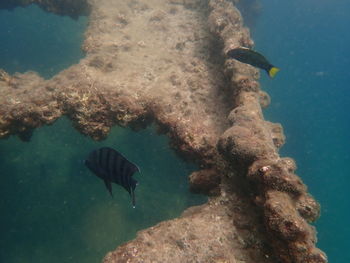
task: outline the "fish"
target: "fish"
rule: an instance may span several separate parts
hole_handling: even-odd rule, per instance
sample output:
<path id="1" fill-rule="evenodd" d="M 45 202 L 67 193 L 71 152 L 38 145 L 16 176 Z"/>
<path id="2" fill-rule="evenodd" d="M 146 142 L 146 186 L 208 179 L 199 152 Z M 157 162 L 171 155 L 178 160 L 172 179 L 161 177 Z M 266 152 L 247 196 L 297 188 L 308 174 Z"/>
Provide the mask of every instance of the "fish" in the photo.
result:
<path id="1" fill-rule="evenodd" d="M 266 71 L 269 76 L 269 77 L 273 78 L 277 73 L 280 69 L 272 65 L 264 56 L 257 52 L 251 49 L 245 47 L 241 47 L 239 48 L 231 49 L 226 53 L 229 58 L 232 58 L 244 63 L 257 67 Z"/>
<path id="2" fill-rule="evenodd" d="M 136 172 L 140 172 L 138 166 L 131 162 L 127 159 L 120 153 L 114 149 L 109 147 L 103 147 L 96 150 L 91 151 L 88 156 L 84 163 L 96 176 L 100 178 L 104 181 L 105 185 L 112 197 L 113 197 L 112 190 L 112 183 L 115 183 L 123 187 L 129 193 L 132 198 L 132 204 L 134 209 L 136 205 L 135 198 L 135 189 L 138 183 L 132 176 Z"/>

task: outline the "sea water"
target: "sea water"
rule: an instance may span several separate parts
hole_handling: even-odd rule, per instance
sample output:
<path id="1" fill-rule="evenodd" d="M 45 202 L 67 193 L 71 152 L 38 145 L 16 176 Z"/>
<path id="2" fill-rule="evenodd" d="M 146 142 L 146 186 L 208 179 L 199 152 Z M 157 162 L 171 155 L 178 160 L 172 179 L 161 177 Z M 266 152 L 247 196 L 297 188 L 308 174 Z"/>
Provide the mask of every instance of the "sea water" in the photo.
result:
<path id="1" fill-rule="evenodd" d="M 44 263 L 50 262 L 71 263 L 81 262 L 88 263 L 100 262 L 105 254 L 125 242 L 135 238 L 137 231 L 151 226 L 161 221 L 177 217 L 187 207 L 205 202 L 207 198 L 189 193 L 188 176 L 196 167 L 179 159 L 169 147 L 167 137 L 157 135 L 153 126 L 139 132 L 119 127 L 114 127 L 105 141 L 96 142 L 78 133 L 67 118 L 62 117 L 52 125 L 36 129 L 30 142 L 23 142 L 14 136 L 0 140 L 0 169 L 1 173 L 0 196 L 0 234 L 0 262 L 13 263 L 33 262 Z M 0 26 L 1 40 L 0 67 L 11 73 L 35 70 L 47 79 L 70 65 L 78 62 L 83 55 L 80 50 L 87 19 L 82 17 L 78 21 L 46 13 L 34 5 L 26 8 L 17 8 L 12 12 L 0 11 Z M 136 189 L 136 209 L 132 208 L 131 199 L 128 193 L 120 186 L 113 184 L 113 199 L 101 180 L 90 172 L 84 164 L 84 160 L 90 151 L 103 146 L 113 147 L 141 168 L 141 172 L 134 175 L 139 183 Z"/>
<path id="2" fill-rule="evenodd" d="M 0 67 L 12 74 L 16 72 L 25 72 L 29 70 L 36 70 L 43 78 L 49 78 L 73 64 L 78 62 L 83 56 L 81 45 L 84 35 L 83 33 L 87 25 L 88 17 L 81 17 L 75 21 L 68 17 L 55 15 L 44 11 L 36 5 L 31 5 L 25 8 L 16 8 L 12 11 L 0 10 Z"/>
<path id="3" fill-rule="evenodd" d="M 350 180 L 350 119 L 348 109 L 350 105 L 350 35 L 349 31 L 350 19 L 350 1 L 346 0 L 331 1 L 327 0 L 296 0 L 292 1 L 270 0 L 261 0 L 261 10 L 252 32 L 256 49 L 261 52 L 275 65 L 282 69 L 272 81 L 262 72 L 262 88 L 271 94 L 272 102 L 268 109 L 263 112 L 268 120 L 279 122 L 283 125 L 287 141 L 281 150 L 282 156 L 289 156 L 296 159 L 298 167 L 297 173 L 308 186 L 310 191 L 321 204 L 322 208 L 322 215 L 315 225 L 318 231 L 318 246 L 328 254 L 329 262 L 340 263 L 350 263 L 350 196 L 349 192 Z"/>

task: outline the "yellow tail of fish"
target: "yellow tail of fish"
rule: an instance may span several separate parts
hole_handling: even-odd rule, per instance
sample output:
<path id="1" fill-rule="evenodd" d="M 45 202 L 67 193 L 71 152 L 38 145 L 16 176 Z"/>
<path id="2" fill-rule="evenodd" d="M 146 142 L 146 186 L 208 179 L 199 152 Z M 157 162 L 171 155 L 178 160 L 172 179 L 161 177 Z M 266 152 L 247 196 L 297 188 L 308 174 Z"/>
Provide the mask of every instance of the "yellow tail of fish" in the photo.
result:
<path id="1" fill-rule="evenodd" d="M 280 72 L 280 69 L 276 67 L 272 67 L 269 71 L 270 72 L 268 72 L 270 77 L 272 78 L 276 75 L 279 70 Z"/>

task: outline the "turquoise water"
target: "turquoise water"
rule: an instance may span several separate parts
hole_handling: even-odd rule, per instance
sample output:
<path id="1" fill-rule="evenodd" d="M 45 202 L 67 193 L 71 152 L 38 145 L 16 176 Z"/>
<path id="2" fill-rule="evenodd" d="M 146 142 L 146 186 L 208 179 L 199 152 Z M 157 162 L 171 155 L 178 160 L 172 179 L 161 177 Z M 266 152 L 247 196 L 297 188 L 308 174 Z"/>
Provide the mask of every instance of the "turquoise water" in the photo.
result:
<path id="1" fill-rule="evenodd" d="M 80 47 L 83 40 L 83 33 L 87 25 L 87 17 L 80 17 L 76 22 L 70 18 L 58 16 L 45 12 L 35 5 L 31 5 L 25 8 L 17 8 L 12 11 L 0 10 L 0 68 L 4 68 L 8 72 L 12 74 L 16 72 L 24 72 L 30 70 L 34 70 L 40 73 L 44 78 L 50 78 L 60 71 L 78 62 L 83 57 L 83 53 Z"/>
<path id="2" fill-rule="evenodd" d="M 256 43 L 256 49 L 263 52 L 275 65 L 282 69 L 272 81 L 262 72 L 262 87 L 271 95 L 272 101 L 271 106 L 264 112 L 267 119 L 282 123 L 287 137 L 287 143 L 281 150 L 282 156 L 290 156 L 296 159 L 298 166 L 297 172 L 308 186 L 310 191 L 320 202 L 322 206 L 322 216 L 316 224 L 318 231 L 319 247 L 326 251 L 329 257 L 329 262 L 346 263 L 350 262 L 350 199 L 349 195 L 350 175 L 350 120 L 348 109 L 350 102 L 350 91 L 349 87 L 350 79 L 350 35 L 349 31 L 350 19 L 350 2 L 346 0 L 331 1 L 327 0 L 296 0 L 292 1 L 270 0 L 262 0 L 262 10 L 255 24 L 252 34 Z"/>
<path id="3" fill-rule="evenodd" d="M 50 262 L 71 263 L 81 262 L 88 263 L 100 262 L 104 255 L 121 244 L 135 237 L 136 232 L 164 220 L 176 217 L 187 207 L 205 202 L 205 197 L 188 193 L 188 176 L 196 167 L 179 159 L 169 147 L 167 138 L 156 134 L 153 127 L 136 133 L 128 129 L 114 127 L 107 139 L 102 142 L 95 142 L 74 130 L 69 120 L 62 117 L 52 125 L 35 130 L 30 143 L 21 142 L 16 136 L 0 141 L 0 169 L 1 173 L 0 196 L 0 234 L 0 262 L 13 263 L 33 262 L 44 263 Z M 82 17 L 77 21 L 45 13 L 35 6 L 31 6 L 25 9 L 19 8 L 14 12 L 0 11 L 0 67 L 10 72 L 33 70 L 48 78 L 68 66 L 79 61 L 82 56 L 80 48 L 87 19 Z M 130 196 L 123 188 L 113 184 L 114 198 L 111 198 L 102 181 L 90 172 L 83 163 L 89 152 L 101 146 L 112 146 L 141 168 L 141 172 L 134 175 L 139 182 L 136 191 L 136 209 L 132 208 Z M 19 51 L 22 47 L 27 49 Z"/>

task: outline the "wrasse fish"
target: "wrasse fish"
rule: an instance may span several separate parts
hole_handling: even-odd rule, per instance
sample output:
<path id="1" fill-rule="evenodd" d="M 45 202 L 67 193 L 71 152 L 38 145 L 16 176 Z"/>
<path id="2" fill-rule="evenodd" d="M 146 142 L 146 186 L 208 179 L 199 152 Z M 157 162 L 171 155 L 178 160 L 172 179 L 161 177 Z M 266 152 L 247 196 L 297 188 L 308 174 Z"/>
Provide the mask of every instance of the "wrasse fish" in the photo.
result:
<path id="1" fill-rule="evenodd" d="M 227 57 L 235 59 L 239 61 L 265 70 L 272 79 L 280 69 L 272 65 L 264 56 L 259 53 L 248 48 L 242 47 L 238 48 L 236 48 L 228 51 L 227 53 Z"/>

